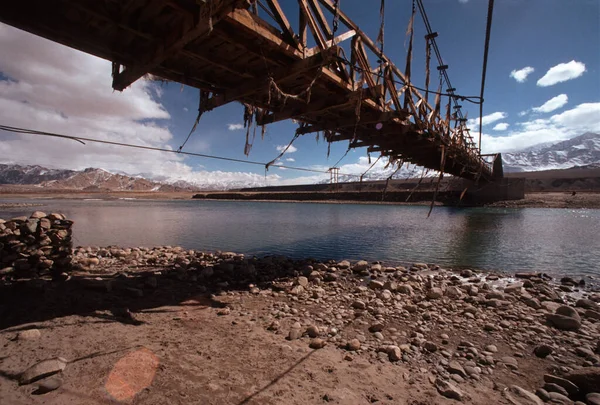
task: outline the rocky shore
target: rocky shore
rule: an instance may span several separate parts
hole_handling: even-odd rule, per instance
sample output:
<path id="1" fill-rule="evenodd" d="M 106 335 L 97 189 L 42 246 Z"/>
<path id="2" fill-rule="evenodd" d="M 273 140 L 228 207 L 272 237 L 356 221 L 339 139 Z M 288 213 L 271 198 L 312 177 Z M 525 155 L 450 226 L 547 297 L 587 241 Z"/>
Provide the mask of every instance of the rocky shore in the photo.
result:
<path id="1" fill-rule="evenodd" d="M 131 334 L 139 324 L 150 329 L 142 340 L 147 348 L 160 341 L 156 328 L 168 322 L 173 330 L 191 321 L 189 301 L 205 302 L 211 315 L 203 320 L 203 328 L 213 329 L 225 320 L 228 336 L 269 341 L 273 350 L 284 347 L 303 353 L 320 352 L 333 366 L 332 371 L 314 370 L 308 373 L 336 373 L 336 367 L 348 367 L 349 372 L 336 375 L 339 384 L 350 381 L 354 367 L 361 366 L 370 389 L 352 384 L 343 392 L 325 383 L 326 377 L 312 381 L 313 391 L 300 393 L 292 389 L 270 397 L 265 393 L 253 403 L 401 403 L 422 404 L 461 401 L 467 403 L 501 403 L 524 404 L 600 404 L 600 294 L 583 290 L 578 280 L 566 278 L 557 284 L 540 274 L 521 274 L 518 282 L 498 275 L 470 270 L 454 271 L 419 262 L 407 267 L 388 267 L 376 262 L 322 262 L 274 257 L 255 258 L 229 252 L 206 253 L 174 247 L 120 249 L 116 248 L 79 247 L 74 250 L 72 275 L 67 281 L 33 280 L 4 280 L 1 293 L 2 337 L 7 356 L 0 361 L 0 373 L 15 376 L 13 386 L 0 378 L 0 388 L 23 400 L 29 398 L 28 384 L 48 376 L 68 373 L 73 366 L 68 354 L 46 347 L 39 348 L 45 356 L 23 357 L 18 348 L 20 341 L 33 346 L 41 334 L 54 341 L 63 316 L 89 317 L 97 316 L 121 323 Z M 38 381 L 37 389 L 48 390 L 59 401 L 64 380 L 55 376 Z M 255 399 L 251 389 L 246 386 L 235 401 L 212 391 L 210 397 L 219 399 L 215 403 L 242 403 L 243 395 Z M 214 366 L 223 373 L 254 374 L 252 366 L 236 370 L 225 360 Z M 228 356 L 235 348 L 214 343 L 211 336 L 212 356 Z M 394 375 L 401 391 L 386 386 L 378 373 Z M 177 307 L 177 315 L 157 319 L 154 310 Z M 44 296 L 46 301 L 26 302 L 28 292 Z M 236 335 L 239 325 L 253 329 L 245 336 Z M 84 341 L 94 342 L 93 331 L 88 336 L 78 328 Z M 35 361 L 50 359 L 53 363 L 40 366 Z M 176 403 L 196 403 L 192 397 Z M 19 306 L 13 301 L 18 290 Z"/>

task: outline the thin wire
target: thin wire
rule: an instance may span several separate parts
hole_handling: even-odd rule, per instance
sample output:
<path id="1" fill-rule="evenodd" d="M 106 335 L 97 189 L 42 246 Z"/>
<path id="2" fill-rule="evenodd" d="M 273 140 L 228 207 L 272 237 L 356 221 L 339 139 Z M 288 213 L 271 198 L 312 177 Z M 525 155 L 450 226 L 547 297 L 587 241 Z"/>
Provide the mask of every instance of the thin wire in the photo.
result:
<path id="1" fill-rule="evenodd" d="M 494 4 L 494 0 L 489 0 L 488 5 L 488 9 L 486 30 L 486 34 L 484 52 L 482 74 L 481 90 L 480 95 L 481 102 L 480 106 L 479 125 L 479 154 L 481 155 L 482 126 L 484 93 L 486 76 L 487 64 L 489 48 L 490 38 Z"/>
<path id="2" fill-rule="evenodd" d="M 211 159 L 264 166 L 267 164 L 261 162 L 253 161 L 205 154 L 181 151 L 169 149 L 109 141 L 91 138 L 67 135 L 9 126 L 0 124 L 0 130 L 8 132 L 41 136 L 55 137 L 72 140 L 85 144 L 83 141 L 105 144 L 124 147 L 171 153 L 180 154 Z M 286 169 L 318 173 L 329 173 L 329 171 L 291 166 L 275 164 L 271 167 L 278 167 Z M 346 176 L 359 177 L 358 175 L 345 173 L 339 173 Z"/>

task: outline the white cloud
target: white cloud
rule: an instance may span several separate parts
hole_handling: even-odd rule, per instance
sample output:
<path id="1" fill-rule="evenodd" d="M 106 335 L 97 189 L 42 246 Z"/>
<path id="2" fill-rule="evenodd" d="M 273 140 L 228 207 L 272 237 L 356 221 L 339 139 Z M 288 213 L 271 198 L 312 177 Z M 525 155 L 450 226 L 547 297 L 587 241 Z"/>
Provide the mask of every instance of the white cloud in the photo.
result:
<path id="1" fill-rule="evenodd" d="M 240 130 L 244 128 L 243 124 L 235 123 L 237 124 L 228 124 L 228 129 L 231 131 Z"/>
<path id="2" fill-rule="evenodd" d="M 286 154 L 293 153 L 297 151 L 298 150 L 295 146 L 291 145 L 290 145 L 286 152 Z M 279 145 L 275 147 L 277 151 L 282 152 L 286 149 L 287 145 Z"/>
<path id="3" fill-rule="evenodd" d="M 482 136 L 482 148 L 484 153 L 504 152 L 517 151 L 540 143 L 549 142 L 557 142 L 572 138 L 587 132 L 600 132 L 600 102 L 586 103 L 580 104 L 569 110 L 554 115 L 547 119 L 537 119 L 518 124 L 518 129 L 511 131 L 507 136 L 493 136 L 484 133 Z"/>
<path id="4" fill-rule="evenodd" d="M 526 110 L 524 111 L 522 111 L 517 114 L 519 115 L 517 116 L 522 117 L 528 114 L 528 111 Z"/>
<path id="5" fill-rule="evenodd" d="M 482 121 L 482 125 L 485 126 L 501 120 L 507 118 L 508 114 L 504 112 L 494 112 L 494 113 L 487 115 L 483 116 Z M 479 125 L 479 116 L 478 118 L 471 119 L 467 122 L 470 127 L 474 127 Z"/>
<path id="6" fill-rule="evenodd" d="M 508 130 L 509 125 L 508 123 L 497 123 L 493 128 L 493 130 L 498 131 L 505 131 L 507 128 Z"/>
<path id="7" fill-rule="evenodd" d="M 290 157 L 285 159 L 287 162 L 295 162 L 295 159 Z"/>
<path id="8" fill-rule="evenodd" d="M 538 80 L 537 86 L 546 87 L 580 77 L 586 70 L 585 64 L 573 60 L 567 63 L 562 63 L 550 68 L 543 77 Z"/>
<path id="9" fill-rule="evenodd" d="M 515 70 L 511 71 L 510 76 L 520 83 L 525 82 L 528 76 L 536 70 L 532 67 L 528 66 L 527 67 L 517 70 Z"/>
<path id="10" fill-rule="evenodd" d="M 187 107 L 183 107 L 183 110 L 186 112 L 190 111 L 189 110 Z"/>
<path id="11" fill-rule="evenodd" d="M 465 4 L 469 2 L 469 0 L 458 0 L 459 2 L 460 3 Z"/>
<path id="12" fill-rule="evenodd" d="M 113 92 L 111 88 L 111 66 L 109 62 L 68 48 L 0 23 L 0 55 L 18 55 L 18 58 L 0 58 L 0 72 L 10 80 L 0 80 L 0 123 L 10 126 L 22 127 L 78 136 L 170 149 L 168 142 L 174 138 L 168 127 L 169 114 L 157 99 L 157 85 L 149 81 L 139 80 L 123 92 Z M 277 184 L 282 178 L 274 174 L 265 175 L 250 172 L 198 171 L 187 164 L 184 156 L 171 153 L 139 150 L 91 143 L 85 145 L 69 140 L 0 132 L 0 163 L 35 164 L 53 168 L 80 169 L 98 167 L 109 171 L 144 175 L 158 180 L 183 181 L 218 187 Z M 192 139 L 188 147 L 196 151 L 207 151 L 209 146 L 204 140 Z"/>
<path id="13" fill-rule="evenodd" d="M 568 96 L 565 94 L 561 94 L 546 101 L 542 106 L 532 108 L 532 111 L 542 113 L 546 113 L 551 112 L 560 108 L 567 104 L 568 100 Z"/>

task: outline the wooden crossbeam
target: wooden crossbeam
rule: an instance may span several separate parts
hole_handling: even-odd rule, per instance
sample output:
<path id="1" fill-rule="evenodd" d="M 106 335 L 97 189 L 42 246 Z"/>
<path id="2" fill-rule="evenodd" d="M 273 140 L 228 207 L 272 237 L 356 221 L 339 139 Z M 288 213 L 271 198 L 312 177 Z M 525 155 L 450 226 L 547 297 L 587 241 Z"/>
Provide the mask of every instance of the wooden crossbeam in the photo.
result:
<path id="1" fill-rule="evenodd" d="M 356 31 L 352 30 L 350 30 L 346 32 L 337 36 L 333 39 L 326 42 L 326 46 L 327 48 L 340 43 L 354 37 L 356 35 Z M 321 50 L 318 46 L 308 49 L 307 52 L 307 56 L 310 56 L 320 51 Z"/>
<path id="2" fill-rule="evenodd" d="M 403 119 L 408 115 L 406 114 L 398 113 L 394 111 L 380 113 L 378 117 L 371 117 L 366 119 L 362 117 L 358 123 L 356 117 L 348 118 L 341 120 L 331 120 L 324 123 L 317 124 L 303 127 L 298 129 L 295 133 L 304 134 L 318 132 L 328 130 L 335 130 L 358 125 L 364 126 L 364 125 L 387 122 L 396 119 Z"/>
<path id="3" fill-rule="evenodd" d="M 299 47 L 299 43 L 289 22 L 287 18 L 283 12 L 277 0 L 266 0 L 266 1 L 274 15 L 275 19 L 280 26 L 282 30 L 284 37 L 288 42 L 290 44 L 296 47 Z"/>
<path id="4" fill-rule="evenodd" d="M 244 0 L 224 0 L 216 6 L 212 5 L 204 5 L 199 7 L 199 15 L 202 15 L 202 11 L 209 11 L 206 18 L 198 19 L 194 27 L 184 33 L 180 37 L 168 44 L 161 43 L 155 49 L 143 62 L 136 65 L 126 66 L 124 70 L 114 76 L 113 81 L 113 87 L 115 90 L 122 91 L 134 82 L 160 64 L 166 59 L 182 50 L 187 44 L 193 41 L 209 34 L 215 24 L 228 14 L 232 9 L 244 3 Z"/>
<path id="5" fill-rule="evenodd" d="M 239 100 L 252 95 L 256 93 L 263 92 L 267 89 L 268 81 L 271 79 L 277 83 L 299 75 L 303 73 L 320 67 L 329 63 L 334 55 L 337 55 L 337 48 L 333 47 L 311 57 L 299 61 L 289 66 L 282 67 L 270 74 L 261 78 L 256 78 L 234 89 L 227 90 L 220 94 L 214 97 L 209 99 L 205 106 L 205 110 L 209 111 L 215 108 L 234 101 Z"/>
<path id="6" fill-rule="evenodd" d="M 257 123 L 260 125 L 264 125 L 289 119 L 303 117 L 320 114 L 329 111 L 333 111 L 350 107 L 356 102 L 354 101 L 347 101 L 341 104 L 335 104 L 330 100 L 325 100 L 318 103 L 311 103 L 300 108 L 297 106 L 290 106 L 284 110 L 272 113 L 267 115 Z"/>

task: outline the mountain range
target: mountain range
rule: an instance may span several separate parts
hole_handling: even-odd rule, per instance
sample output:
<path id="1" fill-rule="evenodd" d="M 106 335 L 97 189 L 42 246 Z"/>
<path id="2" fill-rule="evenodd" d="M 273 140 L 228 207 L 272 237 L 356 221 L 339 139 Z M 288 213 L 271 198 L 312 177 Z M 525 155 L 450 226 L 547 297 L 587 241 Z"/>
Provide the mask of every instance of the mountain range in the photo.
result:
<path id="1" fill-rule="evenodd" d="M 9 185 L 26 185 L 38 188 L 95 191 L 159 191 L 164 192 L 214 190 L 262 186 L 253 182 L 236 181 L 233 183 L 205 184 L 201 182 L 189 183 L 181 180 L 155 179 L 109 172 L 98 168 L 89 168 L 79 171 L 73 170 L 51 169 L 36 165 L 24 166 L 13 164 L 0 164 L 0 184 Z M 504 172 L 528 172 L 544 170 L 566 169 L 573 167 L 598 167 L 600 163 L 600 134 L 586 133 L 572 139 L 552 144 L 540 144 L 519 152 L 503 153 Z M 367 172 L 363 180 L 383 180 L 393 174 L 395 169 L 390 167 L 384 170 Z M 397 178 L 417 177 L 421 175 L 421 169 L 413 167 L 409 169 L 404 168 L 393 176 Z M 340 181 L 356 181 L 356 177 L 340 176 Z"/>
<path id="2" fill-rule="evenodd" d="M 587 166 L 600 163 L 600 134 L 592 133 L 586 133 L 577 137 L 564 141 L 552 144 L 540 144 L 523 151 L 503 154 L 504 170 L 507 172 L 518 172 L 548 170 L 565 169 L 578 166 Z"/>

